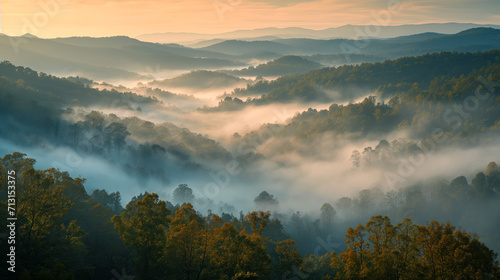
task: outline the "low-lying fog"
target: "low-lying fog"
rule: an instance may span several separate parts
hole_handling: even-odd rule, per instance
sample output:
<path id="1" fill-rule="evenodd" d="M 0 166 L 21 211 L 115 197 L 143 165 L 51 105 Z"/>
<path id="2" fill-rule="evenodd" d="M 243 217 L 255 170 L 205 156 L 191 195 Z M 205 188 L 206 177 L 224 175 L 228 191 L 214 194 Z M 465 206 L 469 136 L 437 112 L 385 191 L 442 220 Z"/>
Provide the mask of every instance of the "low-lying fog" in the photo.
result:
<path id="1" fill-rule="evenodd" d="M 163 199 L 171 199 L 171 194 L 178 184 L 187 183 L 193 190 L 197 199 L 210 199 L 212 203 L 198 202 L 200 210 L 212 208 L 221 201 L 237 206 L 236 211 L 256 209 L 252 200 L 265 189 L 279 200 L 281 210 L 293 209 L 304 211 L 317 211 L 324 202 L 332 203 L 345 196 L 354 197 L 360 190 L 377 188 L 384 192 L 418 183 L 434 177 L 440 177 L 449 180 L 461 175 L 467 176 L 469 180 L 488 163 L 500 159 L 500 147 L 496 144 L 478 148 L 462 148 L 450 146 L 428 154 L 421 155 L 421 160 L 411 166 L 405 166 L 407 159 L 401 158 L 390 164 L 381 163 L 357 167 L 353 165 L 351 157 L 353 150 L 363 151 L 365 147 L 375 147 L 382 140 L 392 141 L 396 139 L 409 137 L 404 133 L 400 132 L 381 136 L 377 139 L 351 141 L 325 134 L 305 144 L 292 137 L 271 138 L 252 147 L 260 156 L 253 159 L 241 157 L 226 163 L 235 165 L 239 171 L 237 175 L 229 175 L 227 170 L 215 167 L 183 173 L 176 170 L 166 173 L 170 180 L 166 183 L 152 179 L 144 181 L 138 178 L 132 178 L 112 161 L 107 161 L 95 156 L 85 156 L 67 148 L 48 145 L 42 148 L 22 147 L 10 142 L 1 141 L 0 152 L 4 154 L 19 150 L 38 160 L 37 167 L 41 169 L 55 167 L 69 171 L 72 176 L 81 176 L 87 178 L 86 189 L 104 188 L 110 191 L 121 191 L 124 205 L 135 195 L 145 191 L 159 193 Z M 175 91 L 185 99 L 170 104 L 167 97 L 163 102 L 144 106 L 139 110 L 128 110 L 116 108 L 72 108 L 86 113 L 95 110 L 108 114 L 115 114 L 119 117 L 135 117 L 158 124 L 168 122 L 215 140 L 228 150 L 234 134 L 244 135 L 257 130 L 264 124 L 285 124 L 296 114 L 311 108 L 319 110 L 328 109 L 331 103 L 313 103 L 305 104 L 295 103 L 258 106 L 248 106 L 238 111 L 208 112 L 195 109 L 204 106 L 216 106 L 222 93 L 229 92 L 234 88 L 212 90 Z M 397 176 L 396 183 L 387 181 L 389 172 Z M 139 88 L 125 89 L 144 95 L 148 94 Z M 162 78 L 175 74 L 165 72 Z M 135 87 L 137 80 L 129 84 Z M 419 139 L 406 139 L 412 141 L 419 142 Z M 102 84 L 100 88 L 111 88 Z M 350 102 L 361 101 L 363 97 Z"/>

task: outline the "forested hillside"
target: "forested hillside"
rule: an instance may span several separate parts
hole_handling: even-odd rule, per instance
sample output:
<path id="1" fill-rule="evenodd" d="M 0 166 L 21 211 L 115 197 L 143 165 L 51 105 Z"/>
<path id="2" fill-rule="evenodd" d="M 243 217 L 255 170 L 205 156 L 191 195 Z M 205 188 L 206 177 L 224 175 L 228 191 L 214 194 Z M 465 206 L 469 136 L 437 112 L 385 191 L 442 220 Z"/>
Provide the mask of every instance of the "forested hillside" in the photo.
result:
<path id="1" fill-rule="evenodd" d="M 0 1 L 0 221 L 1 280 L 421 280 L 500 280 L 500 0 L 466 0 L 428 1 L 322 0 L 100 1 L 92 0 Z"/>
<path id="2" fill-rule="evenodd" d="M 194 69 L 199 68 L 210 69 L 231 66 L 244 66 L 245 64 L 233 59 L 230 55 L 188 48 L 174 44 L 157 44 L 145 42 L 123 36 L 117 36 L 100 38 L 84 37 L 78 37 L 47 39 L 25 36 L 16 37 L 0 36 L 0 61 L 7 60 L 15 64 L 33 68 L 46 73 L 62 75 L 82 75 L 92 79 L 101 80 L 148 79 L 155 73 L 151 73 L 159 64 L 163 70 L 182 69 Z"/>
<path id="3" fill-rule="evenodd" d="M 68 79 L 63 79 L 37 72 L 27 68 L 14 66 L 4 61 L 0 66 L 2 75 L 0 79 L 0 116 L 4 121 L 0 122 L 0 128 L 2 139 L 13 141 L 31 147 L 70 147 L 82 155 L 99 157 L 111 161 L 122 169 L 132 174 L 145 178 L 152 177 L 164 182 L 169 181 L 171 175 L 185 168 L 190 170 L 200 168 L 209 161 L 212 165 L 228 157 L 229 153 L 215 141 L 169 122 L 157 124 L 135 117 L 120 117 L 112 113 L 104 113 L 98 109 L 122 110 L 139 113 L 148 106 L 162 109 L 162 104 L 155 96 L 164 97 L 166 93 L 148 91 L 153 97 L 140 95 L 130 92 L 121 92 L 95 89 L 78 81 L 74 82 Z M 137 162 L 137 156 L 145 159 Z"/>
<path id="4" fill-rule="evenodd" d="M 318 69 L 323 66 L 319 63 L 315 62 L 303 57 L 288 55 L 290 56 L 284 56 L 266 63 L 239 70 L 226 71 L 229 73 L 239 76 L 279 76 L 291 74 L 300 74 L 308 72 L 312 70 Z"/>
<path id="5" fill-rule="evenodd" d="M 254 90 L 259 87 L 271 87 L 283 85 L 260 98 L 243 102 L 236 98 L 227 97 L 219 105 L 218 109 L 223 110 L 233 104 L 240 105 L 234 109 L 238 109 L 246 104 L 259 103 L 287 92 L 287 89 L 293 89 L 283 97 L 289 98 L 301 88 L 311 89 L 312 95 L 298 95 L 309 97 L 318 92 L 319 84 L 333 88 L 352 87 L 356 85 L 377 88 L 376 96 L 371 96 L 358 103 L 340 104 L 333 104 L 326 110 L 313 109 L 297 114 L 286 125 L 265 125 L 260 130 L 264 131 L 271 126 L 275 136 L 294 136 L 307 139 L 328 132 L 338 135 L 344 135 L 350 138 L 377 137 L 396 130 L 407 130 L 411 136 L 423 139 L 430 137 L 444 139 L 443 141 L 463 141 L 467 143 L 479 143 L 482 133 L 497 134 L 499 129 L 500 103 L 498 84 L 500 69 L 500 56 L 498 50 L 487 53 L 468 54 L 450 53 L 433 54 L 415 58 L 407 58 L 381 63 L 339 67 L 338 69 L 323 69 L 300 76 L 283 78 L 271 83 L 261 83 L 255 86 L 249 86 L 247 90 Z M 447 61 L 461 61 L 456 64 Z M 444 65 L 442 71 L 438 65 Z"/>
<path id="6" fill-rule="evenodd" d="M 267 48 L 286 51 L 314 46 L 314 54 L 288 55 L 252 68 L 160 73 L 146 81 L 115 85 L 79 76 L 63 78 L 4 62 L 0 63 L 0 205 L 0 217 L 6 219 L 12 180 L 16 185 L 18 279 L 35 279 L 191 279 L 500 279 L 500 270 L 496 253 L 500 251 L 500 172 L 499 163 L 500 113 L 500 50 L 490 50 L 498 39 L 495 31 L 482 29 L 447 35 L 433 33 L 370 41 L 368 48 L 381 53 L 336 54 L 320 53 L 332 45 L 353 40 L 280 39 L 272 42 L 225 41 L 200 51 L 180 46 L 145 43 L 125 37 L 91 38 L 34 39 L 37 43 L 68 48 L 98 49 L 106 53 L 119 49 L 115 56 L 148 56 L 149 63 L 169 49 L 174 57 L 189 56 L 188 62 L 237 67 L 230 58 L 252 57 L 253 50 L 265 54 Z M 402 52 L 450 49 L 475 46 L 466 38 L 479 38 L 477 47 L 485 52 L 439 52 L 385 61 L 384 46 L 399 46 Z M 228 74 L 258 76 L 247 80 Z M 0 232 L 0 239 L 11 233 L 5 227 Z M 230 49 L 226 55 L 210 49 Z M 344 65 L 320 68 L 324 65 Z"/>
<path id="7" fill-rule="evenodd" d="M 148 83 L 148 85 L 153 87 L 180 88 L 193 88 L 199 90 L 203 89 L 222 88 L 240 85 L 245 84 L 246 80 L 225 73 L 221 73 L 212 71 L 199 70 L 201 71 L 195 71 L 172 78 L 158 81 L 156 80 Z"/>
<path id="8" fill-rule="evenodd" d="M 335 208 L 326 204 L 321 207 L 322 214 L 312 227 L 329 231 L 334 228 L 345 233 L 346 247 L 331 243 L 328 247 L 310 248 L 315 254 L 303 255 L 298 252 L 296 242 L 304 242 L 299 238 L 295 242 L 285 230 L 281 220 L 286 217 L 277 213 L 254 211 L 235 217 L 229 214 L 199 213 L 190 203 L 176 204 L 161 200 L 156 193 L 146 193 L 136 196 L 122 208 L 120 192 L 111 193 L 98 189 L 88 192 L 84 188 L 85 178 L 71 178 L 66 172 L 55 169 L 39 170 L 34 168 L 35 160 L 17 152 L 3 156 L 0 163 L 1 217 L 7 218 L 7 191 L 15 180 L 17 202 L 17 234 L 16 245 L 17 269 L 20 279 L 109 279 L 110 275 L 140 279 L 228 279 L 282 279 L 286 277 L 307 276 L 316 280 L 325 277 L 339 279 L 499 279 L 500 269 L 495 253 L 482 243 L 480 237 L 457 228 L 451 224 L 431 221 L 419 226 L 407 218 L 394 225 L 387 216 L 374 216 L 366 224 L 355 227 L 344 227 L 335 216 Z M 443 195 L 433 199 L 444 199 L 442 207 L 457 205 L 450 200 L 496 203 L 499 197 L 490 191 L 499 187 L 500 169 L 492 162 L 485 172 L 477 175 L 472 189 L 459 177 L 450 184 L 451 189 L 443 188 Z M 419 207 L 423 197 L 415 191 L 407 196 L 407 206 Z M 295 236 L 307 235 L 311 227 L 298 227 Z M 180 185 L 176 192 L 189 193 L 187 185 Z M 359 205 L 376 202 L 366 195 Z M 1 247 L 7 251 L 7 242 L 2 242 Z M 297 218 L 291 217 L 290 222 L 296 225 Z M 255 199 L 265 200 L 267 193 Z M 6 227 L 0 231 L 7 237 Z"/>
<path id="9" fill-rule="evenodd" d="M 306 102 L 323 101 L 327 100 L 341 102 L 363 97 L 370 93 L 379 93 L 384 99 L 396 93 L 415 91 L 425 91 L 430 89 L 432 83 L 454 78 L 458 80 L 465 77 L 482 75 L 487 77 L 491 74 L 497 77 L 500 60 L 500 51 L 494 50 L 487 52 L 469 53 L 447 52 L 428 54 L 416 57 L 406 57 L 395 60 L 390 60 L 380 63 L 365 63 L 357 66 L 348 65 L 311 71 L 305 74 L 280 77 L 274 81 L 261 81 L 248 86 L 244 89 L 236 89 L 232 94 L 232 98 L 222 101 L 220 107 L 225 106 L 224 102 L 240 102 L 234 99 L 260 94 L 260 97 L 246 100 L 247 105 L 263 105 L 273 103 Z"/>

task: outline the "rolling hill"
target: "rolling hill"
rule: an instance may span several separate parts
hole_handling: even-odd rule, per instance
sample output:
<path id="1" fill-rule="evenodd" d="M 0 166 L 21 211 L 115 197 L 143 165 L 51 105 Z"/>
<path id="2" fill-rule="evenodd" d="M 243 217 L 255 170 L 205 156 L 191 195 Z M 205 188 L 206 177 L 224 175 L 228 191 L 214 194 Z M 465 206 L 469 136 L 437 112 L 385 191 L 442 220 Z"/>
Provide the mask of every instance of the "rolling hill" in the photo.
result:
<path id="1" fill-rule="evenodd" d="M 485 51 L 500 48 L 499 29 L 482 27 L 467 30 L 454 34 L 425 33 L 386 39 L 364 39 L 360 40 L 346 39 L 339 39 L 323 40 L 302 38 L 286 39 L 278 39 L 271 41 L 252 41 L 254 42 L 230 40 L 218 43 L 201 49 L 218 52 L 227 52 L 233 55 L 240 56 L 253 52 L 262 51 L 266 50 L 283 55 L 314 55 L 337 54 L 359 54 L 372 55 L 389 58 L 396 58 L 404 56 L 411 56 L 440 51 L 452 51 L 456 50 L 477 51 Z"/>
<path id="2" fill-rule="evenodd" d="M 239 85 L 244 85 L 248 81 L 225 73 L 203 70 L 194 71 L 172 78 L 159 81 L 155 80 L 147 84 L 152 87 L 175 88 L 209 89 L 232 87 Z"/>
<path id="3" fill-rule="evenodd" d="M 142 78 L 155 73 L 149 73 L 148 69 L 170 70 L 175 69 L 215 69 L 225 67 L 245 66 L 232 57 L 224 54 L 188 48 L 178 45 L 167 45 L 148 43 L 122 36 L 101 38 L 80 37 L 48 39 L 1 36 L 0 41 L 0 60 L 8 60 L 15 64 L 19 64 L 52 74 L 65 75 L 79 75 L 88 77 L 95 80 L 126 79 Z"/>
<path id="4" fill-rule="evenodd" d="M 297 56 L 290 55 L 288 56 L 284 56 L 274 60 L 268 62 L 264 64 L 261 64 L 255 67 L 251 66 L 251 67 L 240 70 L 227 71 L 233 75 L 242 76 L 280 76 L 290 74 L 300 74 L 308 72 L 312 70 L 318 69 L 322 67 L 322 64 Z"/>
<path id="5" fill-rule="evenodd" d="M 357 66 L 349 65 L 314 70 L 304 74 L 298 75 L 283 76 L 273 81 L 260 81 L 248 86 L 244 89 L 237 89 L 230 95 L 220 102 L 219 107 L 210 111 L 222 110 L 229 108 L 241 108 L 247 105 L 266 105 L 276 103 L 305 102 L 326 102 L 330 101 L 343 102 L 365 96 L 370 93 L 376 92 L 385 98 L 390 97 L 396 93 L 412 89 L 427 88 L 431 86 L 435 79 L 468 76 L 473 72 L 495 63 L 500 59 L 499 50 L 494 50 L 487 52 L 469 53 L 447 52 L 433 53 L 415 57 L 405 57 L 394 60 L 388 60 L 382 63 L 365 63 Z M 262 96 L 242 102 L 241 98 L 258 95 Z"/>

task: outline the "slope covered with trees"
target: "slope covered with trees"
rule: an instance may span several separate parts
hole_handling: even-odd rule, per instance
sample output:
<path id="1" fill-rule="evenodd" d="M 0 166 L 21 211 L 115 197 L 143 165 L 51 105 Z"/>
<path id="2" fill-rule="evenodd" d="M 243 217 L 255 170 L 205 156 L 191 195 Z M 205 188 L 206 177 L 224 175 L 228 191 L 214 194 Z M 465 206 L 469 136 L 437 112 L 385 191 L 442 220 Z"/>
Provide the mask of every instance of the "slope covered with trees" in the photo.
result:
<path id="1" fill-rule="evenodd" d="M 280 221 L 268 212 L 257 211 L 236 217 L 226 214 L 218 215 L 210 212 L 206 215 L 199 214 L 190 203 L 175 206 L 160 199 L 158 195 L 146 193 L 135 197 L 122 209 L 119 193 L 108 193 L 104 190 L 95 190 L 89 195 L 84 187 L 85 179 L 69 177 L 68 173 L 56 169 L 38 170 L 34 168 L 35 160 L 17 152 L 3 157 L 0 163 L 1 217 L 7 218 L 7 192 L 10 181 L 15 180 L 17 201 L 16 274 L 18 279 L 106 279 L 118 275 L 140 279 L 280 279 L 293 276 L 342 279 L 498 279 L 500 268 L 495 253 L 480 241 L 478 236 L 459 229 L 449 223 L 431 221 L 426 225 L 415 225 L 408 217 L 394 226 L 388 217 L 374 215 L 367 224 L 347 229 L 345 250 L 337 252 L 329 250 L 321 256 L 315 248 L 315 255 L 301 255 L 297 250 L 296 242 L 286 234 Z M 322 208 L 321 223 L 341 227 L 339 223 L 328 219 L 328 215 L 335 215 L 332 205 L 324 204 Z M 489 166 L 488 176 L 499 176 L 498 166 Z M 2 242 L 0 246 L 7 251 L 7 242 Z M 15 175 L 8 177 L 6 172 L 14 170 Z M 0 232 L 7 232 L 5 226 Z"/>
<path id="2" fill-rule="evenodd" d="M 136 117 L 119 117 L 115 114 L 108 114 L 92 109 L 96 107 L 139 112 L 146 106 L 161 106 L 160 101 L 155 97 L 139 95 L 131 92 L 121 92 L 114 90 L 97 90 L 81 83 L 36 72 L 28 68 L 14 66 L 4 61 L 0 66 L 0 117 L 2 121 L 0 125 L 1 139 L 10 141 L 26 147 L 69 147 L 82 156 L 93 156 L 110 161 L 124 170 L 144 178 L 152 177 L 162 181 L 168 181 L 170 176 L 183 169 L 192 170 L 208 168 L 206 163 L 216 164 L 231 155 L 217 142 L 169 122 L 155 124 Z M 157 91 L 151 95 L 168 94 Z"/>
<path id="3" fill-rule="evenodd" d="M 498 50 L 487 53 L 468 54 L 450 53 L 433 54 L 415 58 L 407 58 L 382 63 L 340 67 L 334 70 L 323 69 L 303 75 L 303 79 L 283 78 L 271 83 L 260 83 L 261 88 L 279 83 L 286 83 L 277 92 L 288 89 L 292 92 L 299 87 L 315 88 L 308 83 L 327 83 L 332 78 L 332 85 L 338 78 L 338 87 L 349 87 L 355 84 L 371 85 L 376 88 L 379 96 L 370 96 L 357 103 L 339 104 L 334 103 L 327 109 L 319 110 L 311 109 L 297 114 L 284 124 L 268 124 L 240 139 L 244 142 L 257 135 L 266 139 L 292 136 L 298 139 L 309 139 L 328 133 L 349 139 L 378 138 L 387 133 L 400 130 L 409 132 L 409 138 L 429 139 L 439 139 L 444 142 L 453 141 L 468 143 L 478 143 L 484 140 L 480 135 L 486 134 L 497 135 L 499 126 L 498 120 L 500 115 L 499 107 L 500 101 L 498 86 L 500 63 L 500 54 Z M 226 97 L 219 105 L 220 110 L 237 110 L 248 104 L 258 104 L 275 93 L 273 89 L 268 95 L 245 102 L 237 98 Z M 301 81 L 296 84 L 287 84 L 286 79 Z M 399 79 L 399 83 L 392 83 L 393 76 Z M 204 108 L 204 110 L 217 110 L 217 108 Z M 439 69 L 440 62 L 446 65 Z M 268 129 L 275 133 L 267 133 Z M 455 60 L 462 62 L 454 64 Z"/>
<path id="4" fill-rule="evenodd" d="M 110 106 L 128 108 L 132 102 L 141 105 L 151 104 L 159 101 L 155 98 L 145 97 L 129 92 L 122 93 L 115 90 L 99 90 L 91 88 L 88 84 L 84 84 L 81 79 L 69 78 L 60 78 L 30 69 L 25 67 L 15 66 L 5 60 L 0 65 L 0 75 L 1 91 L 0 93 L 2 98 L 12 98 L 32 101 L 45 106 L 49 106 L 58 109 L 68 106 L 81 106 L 85 107 L 101 105 L 102 106 Z M 8 104 L 5 101 L 1 104 Z M 128 103 L 123 100 L 128 100 Z"/>
<path id="5" fill-rule="evenodd" d="M 320 63 L 315 62 L 303 57 L 298 56 L 288 55 L 289 56 L 284 56 L 266 63 L 255 66 L 256 67 L 251 66 L 245 69 L 228 71 L 230 73 L 234 75 L 241 76 L 281 76 L 291 74 L 300 74 L 308 72 L 323 67 Z"/>
<path id="6" fill-rule="evenodd" d="M 160 44 L 144 42 L 124 36 L 106 37 L 102 38 L 80 37 L 45 39 L 34 37 L 18 37 L 0 36 L 0 61 L 7 60 L 15 64 L 33 68 L 46 73 L 72 75 L 82 75 L 97 80 L 114 80 L 150 78 L 151 70 L 161 66 L 162 70 L 182 69 L 187 70 L 200 68 L 207 69 L 242 66 L 246 65 L 238 61 L 230 55 L 194 49 L 172 44 Z"/>
<path id="7" fill-rule="evenodd" d="M 196 71 L 193 71 L 176 77 L 158 81 L 156 80 L 148 83 L 148 85 L 153 87 L 170 88 L 191 88 L 200 90 L 203 89 L 212 89 L 219 88 L 232 87 L 246 83 L 246 80 L 224 73 L 217 72 L 213 71 L 200 70 Z"/>
<path id="8" fill-rule="evenodd" d="M 444 80 L 457 81 L 464 77 L 477 76 L 489 77 L 489 74 L 497 75 L 495 70 L 500 63 L 500 51 L 495 50 L 487 52 L 469 53 L 447 52 L 428 54 L 416 57 L 406 57 L 395 60 L 390 60 L 380 63 L 364 63 L 360 65 L 348 65 L 311 71 L 305 74 L 281 77 L 271 82 L 263 80 L 253 84 L 249 84 L 246 88 L 234 90 L 231 95 L 231 99 L 221 101 L 221 107 L 226 103 L 234 102 L 248 96 L 262 95 L 260 97 L 247 99 L 244 105 L 263 105 L 275 103 L 334 101 L 341 102 L 363 97 L 370 93 L 378 92 L 384 99 L 398 93 L 421 91 L 426 91 L 434 83 Z M 438 90 L 434 87 L 434 91 Z"/>

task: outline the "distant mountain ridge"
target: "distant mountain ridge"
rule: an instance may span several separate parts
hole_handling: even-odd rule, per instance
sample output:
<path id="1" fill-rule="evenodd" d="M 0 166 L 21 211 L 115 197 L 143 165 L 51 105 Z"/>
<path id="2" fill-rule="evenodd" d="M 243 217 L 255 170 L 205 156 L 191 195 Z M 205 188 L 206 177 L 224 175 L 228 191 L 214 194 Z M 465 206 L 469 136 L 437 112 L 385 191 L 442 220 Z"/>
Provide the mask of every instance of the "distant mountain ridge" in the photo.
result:
<path id="1" fill-rule="evenodd" d="M 190 33 L 172 32 L 145 34 L 134 37 L 140 40 L 152 42 L 167 43 L 195 44 L 204 40 L 222 39 L 226 40 L 235 39 L 239 40 L 267 36 L 273 36 L 285 39 L 295 38 L 326 39 L 341 38 L 354 39 L 359 37 L 359 30 L 363 31 L 368 29 L 373 30 L 381 30 L 376 36 L 378 38 L 389 38 L 431 32 L 449 34 L 457 33 L 468 29 L 480 27 L 488 27 L 500 29 L 500 25 L 465 23 L 440 23 L 414 24 L 394 26 L 353 25 L 347 25 L 319 30 L 315 30 L 295 27 L 283 28 L 263 28 L 251 30 L 240 30 L 215 34 Z"/>
<path id="2" fill-rule="evenodd" d="M 380 61 L 406 56 L 414 56 L 432 52 L 449 51 L 470 52 L 500 49 L 500 29 L 488 27 L 479 27 L 452 34 L 428 32 L 391 38 L 354 40 L 355 39 L 321 39 L 299 38 L 277 39 L 273 37 L 259 37 L 273 39 L 252 41 L 240 40 L 226 40 L 201 48 L 191 48 L 176 44 L 164 44 L 145 42 L 132 38 L 121 36 L 99 38 L 85 37 L 74 37 L 49 39 L 37 38 L 29 35 L 17 37 L 0 36 L 0 61 L 6 60 L 18 65 L 22 65 L 43 72 L 58 76 L 82 76 L 98 81 L 117 82 L 126 81 L 151 81 L 158 76 L 169 77 L 172 70 L 182 72 L 197 70 L 232 70 L 264 63 L 285 56 L 299 56 L 326 65 L 353 64 Z M 288 72 L 279 70 L 279 74 Z"/>
<path id="3" fill-rule="evenodd" d="M 493 49 L 500 48 L 500 29 L 480 27 L 466 30 L 455 34 L 425 33 L 385 39 L 367 39 L 363 40 L 343 39 L 328 39 L 330 40 L 301 38 L 291 39 L 279 39 L 271 41 L 250 41 L 229 40 L 205 47 L 200 49 L 207 51 L 225 53 L 229 53 L 236 56 L 243 56 L 251 52 L 266 51 L 284 55 L 350 54 L 363 54 L 381 56 L 388 58 L 394 58 L 402 56 L 410 56 L 419 55 L 430 52 L 442 51 L 446 50 L 451 51 L 457 50 L 474 51 L 485 51 Z"/>
<path id="4" fill-rule="evenodd" d="M 26 66 L 44 72 L 56 75 L 78 75 L 97 80 L 150 79 L 156 70 L 164 70 L 216 69 L 226 67 L 246 66 L 246 64 L 229 55 L 184 47 L 179 45 L 154 44 L 123 36 L 98 38 L 84 37 L 76 37 L 49 39 L 44 39 L 33 37 L 19 37 L 1 36 L 0 41 L 0 61 L 7 60 L 14 64 Z"/>

